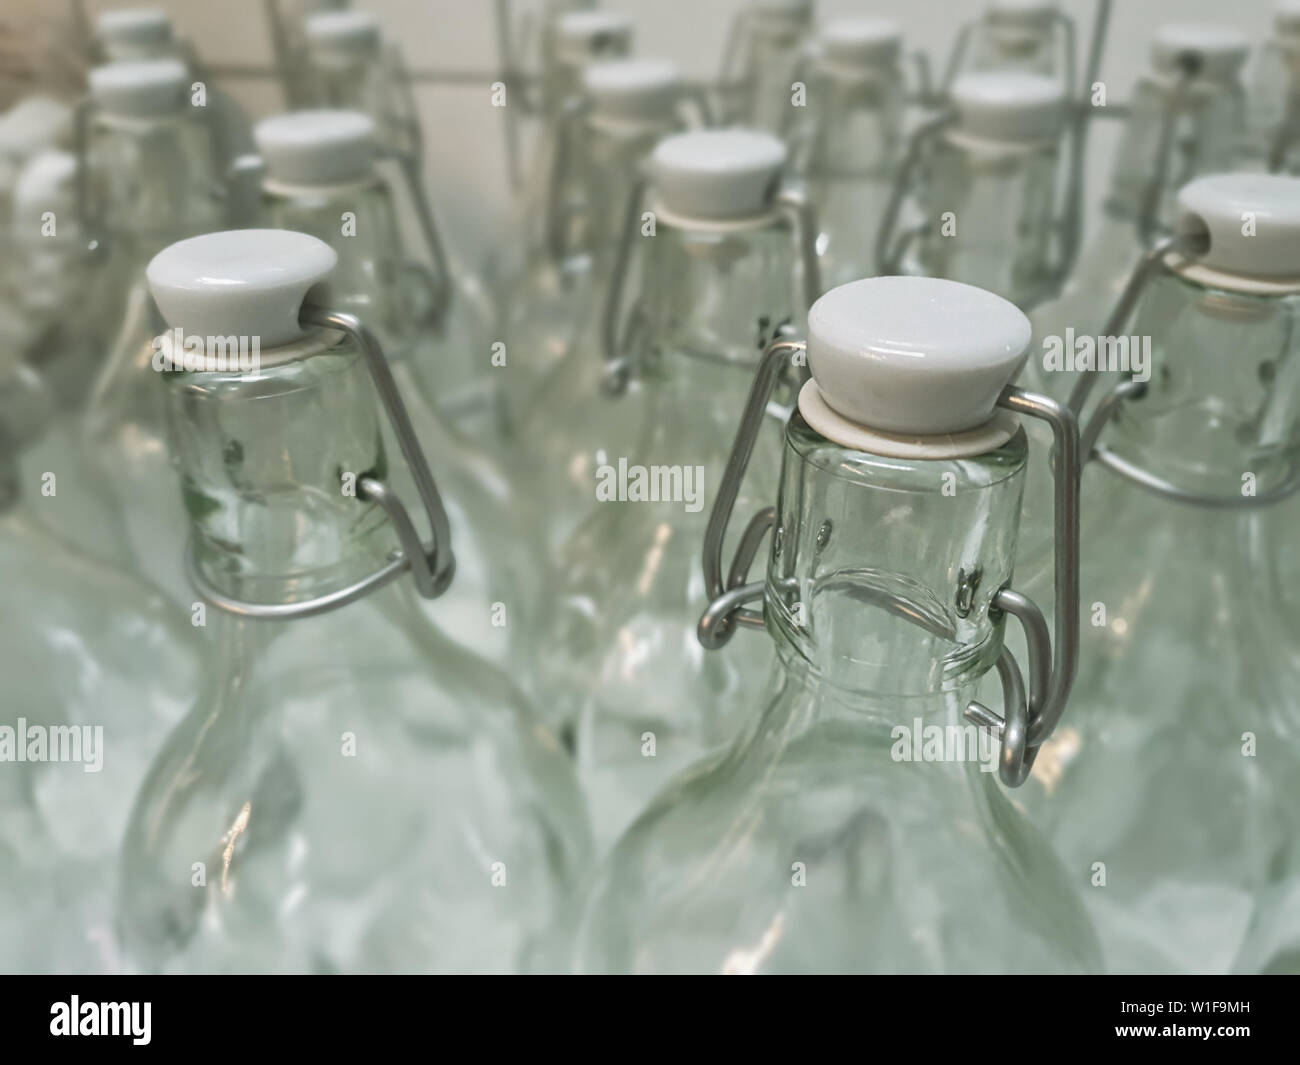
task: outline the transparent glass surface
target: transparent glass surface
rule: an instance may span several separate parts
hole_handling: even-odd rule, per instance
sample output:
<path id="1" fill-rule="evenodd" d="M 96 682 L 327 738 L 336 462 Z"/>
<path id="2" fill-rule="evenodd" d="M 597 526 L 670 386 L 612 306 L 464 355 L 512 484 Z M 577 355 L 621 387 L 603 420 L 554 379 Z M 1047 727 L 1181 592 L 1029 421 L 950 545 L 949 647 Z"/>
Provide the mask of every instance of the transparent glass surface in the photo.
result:
<path id="1" fill-rule="evenodd" d="M 971 283 L 1001 295 L 1024 308 L 1043 298 L 1051 284 L 1051 228 L 1060 154 L 1054 141 L 1012 150 L 950 132 L 934 143 L 917 198 L 926 221 L 905 264 L 907 272 Z"/>
<path id="2" fill-rule="evenodd" d="M 1257 942 L 1285 943 L 1287 911 L 1269 901 L 1295 890 L 1297 691 L 1286 603 L 1261 593 L 1260 579 L 1285 570 L 1295 538 L 1274 523 L 1286 521 L 1286 506 L 1250 512 L 1177 504 L 1094 466 L 1085 471 L 1083 488 L 1082 655 L 1069 718 L 1041 753 L 1024 795 L 1025 806 L 1049 832 L 1093 911 L 1111 968 L 1121 971 L 1210 972 L 1269 964 Z M 1251 296 L 1163 276 L 1144 295 L 1130 330 L 1153 339 L 1153 371 L 1146 398 L 1128 404 L 1100 438 L 1114 452 L 1184 490 L 1232 499 L 1252 484 L 1261 494 L 1283 482 L 1297 461 L 1296 366 L 1295 300 Z M 1254 925 L 1257 948 L 1243 954 L 1243 939 Z"/>
<path id="3" fill-rule="evenodd" d="M 1022 432 L 993 453 L 954 461 L 906 461 L 845 450 L 819 436 L 795 413 L 788 426 L 778 517 L 769 563 L 765 614 L 778 659 L 750 725 L 726 753 L 677 777 L 623 837 L 595 880 L 577 937 L 574 965 L 580 972 L 1074 972 L 1098 967 L 1096 942 L 1081 906 L 1046 844 L 1023 819 L 981 760 L 973 726 L 962 732 L 960 712 L 1001 647 L 1001 622 L 989 617 L 989 599 L 1010 574 L 1026 443 Z M 971 738 L 971 747 L 907 756 L 900 735 L 948 726 Z M 958 573 L 981 572 L 968 612 L 957 608 Z M 948 474 L 956 493 L 940 492 Z"/>
<path id="4" fill-rule="evenodd" d="M 1043 30 L 1028 30 L 1024 28 L 999 25 L 993 20 L 985 18 L 974 25 L 963 70 L 971 72 L 999 71 L 1016 72 L 1064 79 L 1067 73 L 1063 65 L 1064 47 L 1060 22 Z"/>
<path id="5" fill-rule="evenodd" d="M 1283 153 L 1280 168 L 1282 172 L 1297 173 L 1300 169 L 1300 42 L 1275 37 L 1263 43 L 1257 55 L 1248 98 L 1248 142 L 1246 154 L 1250 164 L 1267 167 L 1279 134 L 1286 138 L 1289 146 Z"/>
<path id="6" fill-rule="evenodd" d="M 805 176 L 820 228 L 817 240 L 823 287 L 828 290 L 842 284 L 875 274 L 874 252 L 878 226 L 889 197 L 898 159 L 905 94 L 901 73 L 892 65 L 869 76 L 849 76 L 826 68 L 810 83 L 810 113 L 804 128 L 792 132 L 794 171 Z"/>
<path id="7" fill-rule="evenodd" d="M 585 501 L 587 516 L 558 547 L 555 583 L 546 599 L 553 611 L 535 657 L 539 688 L 548 718 L 571 730 L 580 772 L 593 807 L 598 840 L 609 842 L 673 770 L 734 736 L 737 711 L 748 704 L 762 679 L 771 650 L 748 632 L 737 637 L 732 657 L 704 654 L 694 634 L 706 602 L 700 558 L 704 533 L 759 355 L 779 324 L 793 322 L 792 242 L 783 225 L 723 233 L 671 229 L 661 223 L 646 266 L 646 283 L 639 295 L 645 330 L 636 386 L 616 400 L 589 398 L 586 407 L 600 414 L 594 426 L 577 396 L 556 425 L 565 435 L 542 436 L 546 458 L 568 477 L 568 485 L 557 484 L 556 498 Z M 772 425 L 761 434 L 738 501 L 728 551 L 753 512 L 772 503 L 779 442 Z M 648 733 L 653 733 L 654 756 L 643 755 Z M 565 451 L 550 450 L 563 439 Z"/>
<path id="8" fill-rule="evenodd" d="M 357 63 L 335 65 L 309 61 L 305 79 L 308 107 L 358 111 L 370 116 L 376 125 L 378 143 L 387 149 L 418 158 L 422 152 L 418 113 L 404 76 L 402 59 L 396 48 L 386 45 L 378 56 Z"/>
<path id="9" fill-rule="evenodd" d="M 791 119 L 792 99 L 792 84 L 796 81 L 811 26 L 812 9 L 810 4 L 803 14 L 785 13 L 767 18 L 752 10 L 740 13 L 739 79 L 746 83 L 745 91 L 737 97 L 736 113 L 730 116 L 731 123 L 780 134 Z"/>
<path id="10" fill-rule="evenodd" d="M 1246 107 L 1245 94 L 1239 82 L 1201 78 L 1191 81 L 1182 106 L 1176 112 L 1167 181 L 1159 201 L 1156 221 L 1159 229 L 1171 229 L 1176 213 L 1176 194 L 1183 185 L 1200 175 L 1237 169 L 1245 146 Z M 1171 81 L 1155 73 L 1140 78 L 1133 90 L 1130 113 L 1116 151 L 1116 161 L 1112 173 L 1111 197 L 1133 210 L 1141 203 L 1156 166 Z"/>
<path id="11" fill-rule="evenodd" d="M 224 617 L 211 606 L 205 679 L 188 715 L 169 737 L 139 791 L 121 858 L 120 925 L 134 967 L 172 971 L 511 971 L 548 954 L 570 883 L 582 868 L 588 845 L 584 815 L 567 755 L 535 718 L 514 680 L 444 636 L 415 595 L 408 576 L 342 609 L 305 619 L 272 623 Z M 221 592 L 265 604 L 301 601 L 342 588 L 389 558 L 395 537 L 377 507 L 347 492 L 346 473 L 384 475 L 386 460 L 373 399 L 365 392 L 358 353 L 346 347 L 263 368 L 259 375 L 196 373 L 170 375 L 168 405 L 199 569 Z"/>

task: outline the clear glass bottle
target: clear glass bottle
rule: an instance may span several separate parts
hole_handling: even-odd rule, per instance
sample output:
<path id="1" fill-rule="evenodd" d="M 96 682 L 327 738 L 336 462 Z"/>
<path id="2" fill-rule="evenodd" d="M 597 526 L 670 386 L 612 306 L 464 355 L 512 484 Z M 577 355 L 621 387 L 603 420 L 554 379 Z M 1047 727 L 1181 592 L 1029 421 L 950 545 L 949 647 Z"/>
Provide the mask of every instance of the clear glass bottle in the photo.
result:
<path id="1" fill-rule="evenodd" d="M 1022 73 L 1053 78 L 1065 84 L 1072 84 L 1076 56 L 1074 52 L 1073 31 L 1055 0 L 991 0 L 981 18 L 964 29 L 949 63 L 946 79 L 949 86 L 962 74 L 993 71 Z"/>
<path id="2" fill-rule="evenodd" d="M 758 354 L 774 335 L 802 324 L 798 225 L 777 201 L 784 147 L 768 134 L 735 130 L 679 134 L 662 141 L 652 156 L 649 208 L 655 223 L 642 257 L 640 287 L 627 303 L 627 326 L 618 352 L 630 381 L 621 396 L 602 395 L 597 383 L 603 365 L 593 349 L 586 353 L 591 371 L 575 369 L 569 378 L 562 434 L 537 441 L 547 495 L 570 509 L 550 515 L 551 528 L 571 529 L 558 548 L 551 623 L 538 643 L 535 673 L 551 720 L 570 730 L 583 783 L 592 801 L 598 840 L 612 840 L 670 771 L 730 738 L 756 670 L 696 653 L 692 631 L 704 601 L 694 551 L 708 520 L 703 501 L 725 466 L 730 426 L 747 393 Z M 776 432 L 764 436 L 746 491 L 765 492 L 776 475 Z M 619 285 L 608 296 L 611 316 L 625 304 Z M 764 662 L 769 651 L 755 640 L 749 645 Z"/>
<path id="3" fill-rule="evenodd" d="M 878 225 L 886 207 L 899 159 L 906 91 L 899 63 L 902 41 L 899 27 L 888 19 L 840 19 L 823 26 L 816 39 L 820 51 L 809 72 L 807 118 L 790 131 L 791 170 L 807 180 L 809 198 L 817 210 L 820 230 L 817 239 L 823 285 L 829 288 L 875 274 L 874 252 Z"/>
<path id="4" fill-rule="evenodd" d="M 522 439 L 564 424 L 556 403 L 573 386 L 589 395 L 599 360 L 591 357 L 590 346 L 594 339 L 612 265 L 625 224 L 628 200 L 642 179 L 645 162 L 658 141 L 684 127 L 680 76 L 673 64 L 654 60 L 620 60 L 590 64 L 584 75 L 584 106 L 567 118 L 562 137 L 563 159 L 556 160 L 542 210 L 548 239 L 524 265 L 502 302 L 507 359 L 505 423 L 511 436 Z M 574 363 L 582 363 L 576 382 Z"/>
<path id="5" fill-rule="evenodd" d="M 543 105 L 528 177 L 508 226 L 494 241 L 497 250 L 485 271 L 499 314 L 509 370 L 507 410 L 513 417 L 547 372 L 574 346 L 577 331 L 591 310 L 600 279 L 596 272 L 597 258 L 615 231 L 602 228 L 609 219 L 608 197 L 626 196 L 625 173 L 660 136 L 677 125 L 673 114 L 679 78 L 668 65 L 626 61 L 633 33 L 627 17 L 599 11 L 578 11 L 558 16 L 552 26 L 550 73 L 543 86 Z M 592 83 L 587 83 L 588 68 L 603 68 Z M 596 193 L 602 179 L 615 184 Z"/>
<path id="6" fill-rule="evenodd" d="M 1026 808 L 1049 830 L 1072 878 L 1088 898 L 1112 968 L 1119 971 L 1222 972 L 1233 966 L 1252 922 L 1257 940 L 1251 967 L 1268 967 L 1260 943 L 1282 946 L 1287 930 L 1268 903 L 1280 892 L 1296 890 L 1294 853 L 1298 826 L 1296 733 L 1300 718 L 1286 616 L 1259 585 L 1295 545 L 1286 504 L 1259 506 L 1268 496 L 1292 493 L 1300 454 L 1300 416 L 1293 386 L 1300 365 L 1296 342 L 1300 233 L 1300 180 L 1238 173 L 1200 178 L 1181 191 L 1179 232 L 1201 236 L 1200 255 L 1170 254 L 1141 292 L 1132 318 L 1120 324 L 1132 344 L 1148 343 L 1149 362 L 1135 375 L 1142 391 L 1122 401 L 1100 431 L 1097 460 L 1084 476 L 1084 513 L 1094 516 L 1084 535 L 1082 599 L 1091 622 L 1083 627 L 1082 660 L 1071 723 L 1044 746 L 1025 794 Z M 1259 217 L 1257 235 L 1243 235 L 1243 211 Z M 1108 392 L 1127 374 L 1096 377 Z"/>
<path id="7" fill-rule="evenodd" d="M 84 191 L 67 220 L 83 241 L 96 240 L 101 245 L 93 269 L 94 291 L 84 296 L 87 318 L 79 322 L 91 346 L 74 383 L 76 399 L 59 431 L 46 434 L 23 459 L 29 468 L 57 476 L 56 506 L 48 515 L 86 553 L 103 559 L 100 529 L 107 524 L 124 524 L 132 549 L 132 572 L 152 579 L 185 605 L 192 601 L 177 560 L 157 557 L 160 530 L 177 527 L 183 518 L 174 495 L 164 489 L 170 475 L 152 374 L 153 341 L 162 331 L 142 276 L 147 259 L 168 242 L 221 225 L 224 214 L 223 188 L 214 170 L 210 126 L 191 106 L 188 75 L 175 59 L 110 64 L 90 72 L 91 114 L 78 165 L 85 165 Z"/>
<path id="8" fill-rule="evenodd" d="M 409 159 L 423 161 L 423 141 L 418 111 L 398 44 L 385 39 L 375 14 L 358 10 L 323 11 L 307 16 L 303 22 L 306 50 L 307 107 L 359 111 L 370 116 L 376 125 L 380 146 Z"/>
<path id="9" fill-rule="evenodd" d="M 1059 285 L 1057 225 L 1065 100 L 1060 82 L 1034 75 L 1000 72 L 962 75 L 951 88 L 952 121 L 922 129 L 915 135 L 908 164 L 901 170 L 878 240 L 878 270 L 977 283 L 1027 309 Z M 920 221 L 895 235 L 905 206 L 905 189 L 914 179 L 913 204 Z"/>
<path id="10" fill-rule="evenodd" d="M 998 741 L 962 719 L 978 681 L 1000 661 L 1004 618 L 993 601 L 1011 579 L 1027 441 L 1015 418 L 992 404 L 1024 356 L 1030 327 L 1013 305 L 968 286 L 930 279 L 881 277 L 831 290 L 809 312 L 808 362 L 813 372 L 786 427 L 783 464 L 765 583 L 756 586 L 777 660 L 748 728 L 726 753 L 676 778 L 622 838 L 595 881 L 577 937 L 574 965 L 580 971 L 771 973 L 1080 971 L 1098 968 L 1097 947 L 1085 914 L 1045 841 L 1024 821 L 997 781 Z"/>
<path id="11" fill-rule="evenodd" d="M 23 458 L 45 433 L 59 430 L 64 397 L 32 368 L 58 370 L 67 353 L 38 351 L 0 371 L 0 573 L 4 574 L 4 609 L 0 611 L 0 673 L 6 677 L 0 781 L 0 870 L 13 903 L 0 918 L 0 950 L 8 967 L 25 972 L 117 972 L 121 961 L 112 935 L 113 867 L 129 814 L 131 795 L 166 733 L 180 717 L 199 674 L 199 641 L 184 615 L 154 587 L 130 573 L 125 537 L 108 525 L 100 525 L 97 557 L 88 555 L 60 531 L 58 486 Z"/>
<path id="12" fill-rule="evenodd" d="M 813 15 L 813 0 L 749 0 L 746 6 L 735 16 L 723 57 L 721 81 L 725 85 L 740 83 L 744 90 L 722 114 L 726 122 L 775 133 L 781 133 L 790 122 L 795 80 L 811 34 Z"/>
<path id="13" fill-rule="evenodd" d="M 123 8 L 100 13 L 95 20 L 94 40 L 97 50 L 108 63 L 169 59 L 178 60 L 184 64 L 193 82 L 202 83 L 205 98 L 204 107 L 210 110 L 213 121 L 214 154 L 223 166 L 228 166 L 239 156 L 252 150 L 251 127 L 247 115 L 228 93 L 215 84 L 190 41 L 176 36 L 171 18 L 166 12 L 155 8 Z"/>
<path id="14" fill-rule="evenodd" d="M 391 359 L 419 437 L 446 465 L 444 489 L 459 550 L 457 584 L 437 607 L 460 642 L 499 662 L 528 643 L 545 556 L 525 549 L 531 521 L 526 499 L 511 498 L 509 478 L 482 445 L 486 430 L 467 438 L 451 423 L 447 409 L 458 410 L 472 426 L 490 417 L 485 413 L 471 421 L 465 401 L 473 389 L 489 395 L 485 383 L 506 371 L 490 366 L 487 325 L 469 294 L 455 284 L 455 277 L 426 268 L 406 257 L 389 186 L 375 166 L 374 123 L 360 112 L 306 111 L 265 119 L 255 130 L 266 171 L 262 201 L 266 224 L 311 235 L 334 247 L 339 258 L 330 280 L 331 304 L 368 322 Z M 444 395 L 459 397 L 462 403 L 444 402 Z M 449 300 L 442 293 L 451 284 Z"/>
<path id="15" fill-rule="evenodd" d="M 1248 98 L 1249 141 L 1247 153 L 1249 159 L 1274 172 L 1300 173 L 1300 4 L 1293 0 L 1283 0 L 1275 6 L 1272 35 L 1262 44 L 1256 60 Z"/>
<path id="16" fill-rule="evenodd" d="M 120 920 L 130 958 L 140 967 L 211 971 L 511 971 L 545 948 L 588 847 L 583 815 L 567 757 L 534 716 L 511 678 L 453 644 L 421 610 L 415 589 L 437 593 L 453 567 L 435 487 L 424 500 L 437 546 L 411 550 L 401 524 L 388 519 L 394 505 L 372 381 L 398 426 L 401 403 L 368 336 L 347 314 L 301 311 L 304 299 L 321 296 L 336 256 L 325 244 L 303 234 L 263 230 L 215 234 L 174 245 L 149 265 L 151 287 L 169 322 L 197 336 L 221 330 L 263 336 L 260 366 L 251 372 L 181 371 L 165 375 L 170 437 L 189 517 L 191 572 L 211 603 L 207 680 L 188 716 L 169 738 L 138 794 L 123 853 Z M 419 483 L 420 446 L 398 428 L 399 441 Z M 410 573 L 390 578 L 399 541 Z"/>

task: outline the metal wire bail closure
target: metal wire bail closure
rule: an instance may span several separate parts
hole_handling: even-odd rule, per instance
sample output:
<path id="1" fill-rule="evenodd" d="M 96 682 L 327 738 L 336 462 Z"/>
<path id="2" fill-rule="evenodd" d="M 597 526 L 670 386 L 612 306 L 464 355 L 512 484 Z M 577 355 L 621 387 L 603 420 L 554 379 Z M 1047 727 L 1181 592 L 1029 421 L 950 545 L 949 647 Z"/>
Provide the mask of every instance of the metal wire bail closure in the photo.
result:
<path id="1" fill-rule="evenodd" d="M 1236 495 L 1219 496 L 1183 489 L 1115 452 L 1099 441 L 1103 431 L 1127 401 L 1139 400 L 1146 394 L 1147 386 L 1130 370 L 1121 372 L 1119 381 L 1097 402 L 1081 433 L 1081 454 L 1083 462 L 1095 461 L 1130 482 L 1171 501 L 1212 509 L 1257 508 L 1272 505 L 1289 498 L 1300 488 L 1300 467 L 1293 467 L 1292 472 L 1281 484 L 1252 496 Z M 1201 232 L 1174 234 L 1158 241 L 1135 265 L 1102 331 L 1105 336 L 1120 336 L 1136 307 L 1140 296 L 1155 278 L 1172 274 L 1167 261 L 1170 254 L 1195 259 L 1208 249 L 1208 239 Z M 1076 383 L 1068 400 L 1068 406 L 1080 420 L 1095 383 L 1096 371 L 1084 373 Z"/>
<path id="2" fill-rule="evenodd" d="M 697 626 L 697 637 L 702 646 L 710 650 L 721 648 L 730 640 L 737 627 L 764 628 L 762 612 L 746 608 L 745 604 L 761 599 L 764 593 L 764 582 L 747 583 L 749 569 L 765 534 L 776 522 L 775 506 L 765 507 L 751 519 L 744 532 L 724 582 L 723 573 L 723 544 L 738 493 L 764 419 L 772 392 L 787 364 L 806 353 L 805 341 L 777 340 L 767 345 L 754 376 L 737 432 L 710 515 L 704 539 L 703 570 L 706 588 L 710 601 Z"/>
<path id="3" fill-rule="evenodd" d="M 202 596 L 226 612 L 253 619 L 287 620 L 320 614 L 355 601 L 409 571 L 417 593 L 424 599 L 435 599 L 449 587 L 454 575 L 455 565 L 446 510 L 380 343 L 355 315 L 310 305 L 303 306 L 299 319 L 302 324 L 344 332 L 359 348 L 393 429 L 404 458 L 412 474 L 430 529 L 430 540 L 423 544 L 406 506 L 394 490 L 378 478 L 364 477 L 357 482 L 358 497 L 375 502 L 383 509 L 397 533 L 400 548 L 381 569 L 337 591 L 302 602 L 282 604 L 260 604 L 234 599 L 215 588 L 199 569 L 192 539 L 187 549 L 186 564 L 191 581 Z"/>

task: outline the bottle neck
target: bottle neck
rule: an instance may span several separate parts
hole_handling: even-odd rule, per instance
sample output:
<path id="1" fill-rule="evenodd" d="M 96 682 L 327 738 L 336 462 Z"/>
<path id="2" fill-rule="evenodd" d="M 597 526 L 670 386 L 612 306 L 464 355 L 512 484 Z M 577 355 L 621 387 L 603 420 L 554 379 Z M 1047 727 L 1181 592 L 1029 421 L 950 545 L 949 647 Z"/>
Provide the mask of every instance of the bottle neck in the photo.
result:
<path id="1" fill-rule="evenodd" d="M 1226 497 L 1262 493 L 1290 478 L 1300 444 L 1300 292 L 1283 296 L 1228 290 L 1172 273 L 1152 280 L 1117 350 L 1098 354 L 1099 369 L 1129 369 L 1148 384 L 1144 397 L 1123 404 L 1114 422 L 1103 431 L 1100 442 L 1184 490 Z"/>
<path id="2" fill-rule="evenodd" d="M 881 69 L 846 73 L 821 72 L 811 87 L 813 116 L 809 133 L 801 138 L 796 131 L 793 151 L 796 169 L 807 173 L 812 181 L 890 181 L 899 158 L 905 98 L 901 73 L 892 65 Z"/>
<path id="3" fill-rule="evenodd" d="M 300 602 L 342 590 L 381 568 L 397 540 L 379 505 L 364 499 L 364 478 L 386 479 L 388 464 L 381 436 L 377 401 L 360 353 L 351 343 L 321 330 L 290 347 L 261 352 L 261 369 L 199 372 L 177 371 L 163 374 L 171 446 L 181 477 L 182 494 L 190 520 L 191 548 L 199 573 L 217 592 L 240 601 L 272 605 Z"/>
<path id="4" fill-rule="evenodd" d="M 764 598 L 765 621 L 784 662 L 795 663 L 840 703 L 897 725 L 911 719 L 917 706 L 938 714 L 954 696 L 963 701 L 996 661 L 1002 646 L 1003 617 L 991 606 L 994 595 L 1011 581 L 1027 452 L 1023 429 L 994 451 L 966 458 L 920 460 L 878 456 L 841 447 L 812 430 L 797 411 L 787 425 L 781 482 Z"/>

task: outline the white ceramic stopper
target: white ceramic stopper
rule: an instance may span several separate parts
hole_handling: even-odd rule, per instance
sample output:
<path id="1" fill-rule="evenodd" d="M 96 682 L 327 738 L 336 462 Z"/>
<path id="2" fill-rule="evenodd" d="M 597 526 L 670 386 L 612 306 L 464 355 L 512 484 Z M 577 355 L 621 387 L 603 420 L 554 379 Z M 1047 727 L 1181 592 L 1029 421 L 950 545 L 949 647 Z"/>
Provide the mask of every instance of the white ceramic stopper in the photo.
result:
<path id="1" fill-rule="evenodd" d="M 662 120 L 672 115 L 681 91 L 681 78 L 677 66 L 669 61 L 649 59 L 630 59 L 595 63 L 586 68 L 583 75 L 584 88 L 595 114 L 605 119 L 634 122 Z"/>
<path id="2" fill-rule="evenodd" d="M 1181 232 L 1203 232 L 1209 235 L 1209 249 L 1204 255 L 1196 257 L 1196 263 L 1224 273 L 1256 277 L 1300 279 L 1300 178 L 1262 173 L 1236 173 L 1204 176 L 1187 184 L 1179 191 L 1177 228 Z"/>
<path id="3" fill-rule="evenodd" d="M 315 186 L 331 185 L 364 179 L 372 170 L 374 152 L 375 126 L 370 116 L 357 112 L 338 110 L 314 110 L 288 113 L 263 120 L 254 127 L 254 139 L 271 179 L 288 185 Z"/>
<path id="4" fill-rule="evenodd" d="M 965 433 L 993 421 L 1000 392 L 1014 379 L 1026 359 L 1032 331 L 1028 318 L 1012 303 L 988 291 L 954 281 L 918 277 L 897 276 L 866 279 L 839 286 L 819 298 L 808 313 L 808 363 L 820 396 L 831 410 L 859 426 L 888 433 L 927 436 Z"/>
<path id="5" fill-rule="evenodd" d="M 951 102 L 957 113 L 959 129 L 971 136 L 983 139 L 1016 143 L 1055 138 L 1060 133 L 1066 112 L 1065 92 L 1060 82 L 1053 78 L 1015 71 L 989 71 L 963 75 L 955 80 L 951 89 Z"/>
<path id="6" fill-rule="evenodd" d="M 147 278 L 155 301 L 169 327 L 181 329 L 186 336 L 258 336 L 263 350 L 290 343 L 307 333 L 299 324 L 299 312 L 308 293 L 328 278 L 338 260 L 335 251 L 322 241 L 305 234 L 283 230 L 233 230 L 202 235 L 175 243 L 156 255 L 147 268 Z"/>
<path id="7" fill-rule="evenodd" d="M 888 18 L 840 18 L 827 23 L 821 30 L 818 41 L 822 55 L 830 62 L 850 67 L 873 67 L 889 65 L 897 62 L 902 46 L 902 32 L 898 24 Z"/>
<path id="8" fill-rule="evenodd" d="M 632 21 L 625 15 L 616 12 L 600 10 L 570 12 L 560 16 L 554 23 L 554 39 L 555 57 L 560 63 L 570 66 L 580 66 L 600 57 L 608 58 L 625 55 L 629 50 L 633 33 Z"/>
<path id="9" fill-rule="evenodd" d="M 722 220 L 752 216 L 769 207 L 779 186 L 787 151 L 781 140 L 767 133 L 740 129 L 689 131 L 666 138 L 655 147 L 650 163 L 651 176 L 659 202 L 673 213 L 691 218 Z"/>
<path id="10" fill-rule="evenodd" d="M 159 59 L 111 63 L 91 70 L 88 77 L 90 92 L 97 105 L 106 115 L 122 118 L 154 118 L 177 114 L 187 103 L 188 74 L 180 60 Z"/>
<path id="11" fill-rule="evenodd" d="M 1179 56 L 1190 53 L 1198 58 L 1200 65 L 1200 74 L 1213 79 L 1226 80 L 1237 76 L 1248 59 L 1250 45 L 1246 35 L 1230 27 L 1204 24 L 1173 24 L 1163 26 L 1158 30 L 1151 44 L 1151 62 L 1158 72 L 1170 75 L 1177 73 Z"/>
<path id="12" fill-rule="evenodd" d="M 158 55 L 171 45 L 173 36 L 171 18 L 161 9 L 138 8 L 103 12 L 95 20 L 95 37 L 110 60 L 138 59 Z"/>
<path id="13" fill-rule="evenodd" d="M 346 67 L 374 57 L 379 53 L 382 37 L 380 25 L 376 17 L 368 12 L 352 10 L 322 12 L 309 16 L 304 22 L 304 34 L 313 60 L 327 67 Z"/>

